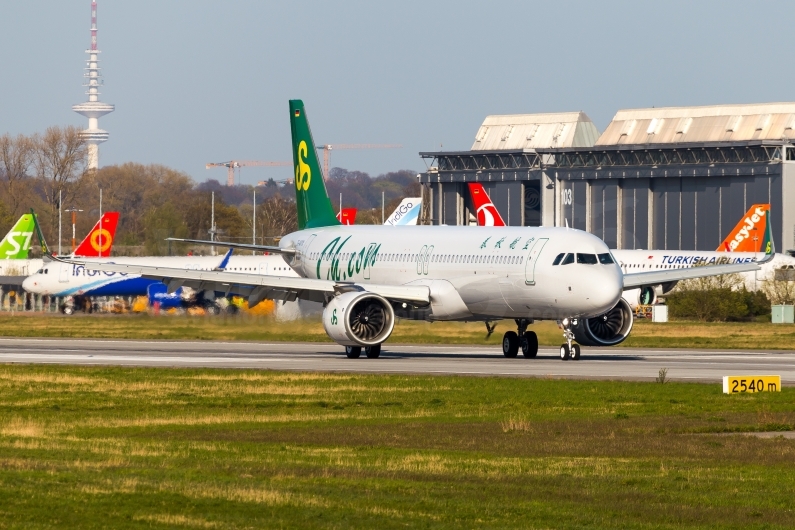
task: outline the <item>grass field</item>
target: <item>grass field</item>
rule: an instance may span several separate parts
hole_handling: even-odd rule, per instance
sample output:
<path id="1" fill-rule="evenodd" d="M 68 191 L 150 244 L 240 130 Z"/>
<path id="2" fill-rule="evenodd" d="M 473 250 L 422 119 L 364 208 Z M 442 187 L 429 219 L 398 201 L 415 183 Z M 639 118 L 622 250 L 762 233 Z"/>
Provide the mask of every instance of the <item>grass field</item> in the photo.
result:
<path id="1" fill-rule="evenodd" d="M 116 338 L 269 341 L 329 341 L 318 318 L 289 322 L 276 322 L 273 318 L 244 315 L 211 317 L 128 315 L 81 315 L 67 316 L 48 314 L 12 314 L 0 314 L 0 336 L 33 337 Z M 675 322 L 656 324 L 641 320 L 636 322 L 631 335 L 621 346 L 638 347 L 687 347 L 731 349 L 795 349 L 795 326 L 765 323 L 713 323 Z M 504 331 L 516 328 L 512 321 L 499 322 L 494 334 L 487 338 L 483 323 L 435 323 L 399 321 L 389 343 L 454 344 L 469 344 L 500 345 Z M 530 327 L 537 332 L 542 345 L 559 345 L 562 341 L 561 332 L 553 322 L 540 322 Z"/>
<path id="2" fill-rule="evenodd" d="M 730 433 L 794 429 L 795 392 L 724 396 L 719 385 L 414 376 L 307 374 L 269 372 L 155 369 L 0 366 L 0 528 L 534 528 L 791 528 L 795 523 L 792 496 L 795 486 L 795 440 L 765 439 Z"/>

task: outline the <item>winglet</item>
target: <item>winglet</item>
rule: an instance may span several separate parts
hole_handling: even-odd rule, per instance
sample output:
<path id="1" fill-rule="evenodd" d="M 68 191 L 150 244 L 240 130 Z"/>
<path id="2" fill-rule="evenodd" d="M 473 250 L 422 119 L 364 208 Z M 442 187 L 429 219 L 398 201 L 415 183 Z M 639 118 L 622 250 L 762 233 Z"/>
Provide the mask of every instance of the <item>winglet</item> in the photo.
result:
<path id="1" fill-rule="evenodd" d="M 219 264 L 215 269 L 217 271 L 224 271 L 228 265 L 230 259 L 234 250 L 233 248 L 229 248 L 229 249 L 223 257 L 220 263 Z"/>
<path id="2" fill-rule="evenodd" d="M 764 258 L 757 263 L 760 264 L 764 264 L 772 261 L 775 256 L 776 251 L 775 248 L 774 240 L 772 235 L 771 222 L 766 222 L 766 226 L 765 233 L 762 244 L 765 252 Z M 768 212 L 769 215 L 769 209 Z"/>
<path id="3" fill-rule="evenodd" d="M 52 253 L 47 244 L 45 240 L 42 232 L 38 222 L 38 218 L 32 207 L 30 211 L 33 217 L 35 227 L 42 251 L 42 254 L 52 256 Z"/>

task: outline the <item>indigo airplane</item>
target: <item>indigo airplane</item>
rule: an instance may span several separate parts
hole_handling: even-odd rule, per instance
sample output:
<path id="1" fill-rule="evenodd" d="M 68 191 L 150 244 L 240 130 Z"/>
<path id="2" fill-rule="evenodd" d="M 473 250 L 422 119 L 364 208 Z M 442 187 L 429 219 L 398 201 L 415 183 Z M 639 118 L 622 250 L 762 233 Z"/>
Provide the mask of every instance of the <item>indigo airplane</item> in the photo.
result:
<path id="1" fill-rule="evenodd" d="M 345 349 L 349 358 L 360 357 L 363 348 L 368 357 L 378 357 L 383 343 L 390 337 L 397 318 L 433 321 L 492 321 L 506 318 L 515 320 L 518 330 L 505 332 L 502 343 L 505 357 L 516 357 L 520 348 L 525 357 L 535 357 L 539 348 L 536 334 L 527 327 L 537 320 L 555 320 L 562 326 L 565 341 L 560 348 L 561 360 L 580 358 L 580 344 L 598 346 L 618 344 L 628 336 L 632 327 L 632 311 L 622 297 L 623 290 L 684 279 L 759 269 L 755 263 L 633 272 L 622 271 L 602 239 L 580 230 L 557 227 L 396 226 L 385 230 L 382 226 L 340 225 L 328 197 L 303 104 L 299 99 L 289 102 L 295 175 L 298 231 L 285 235 L 276 247 L 218 242 L 229 247 L 278 253 L 298 276 L 267 276 L 245 271 L 239 273 L 146 265 L 115 264 L 72 260 L 67 261 L 101 273 L 126 273 L 164 282 L 170 290 L 185 286 L 248 297 L 250 307 L 264 299 L 288 300 L 305 299 L 324 303 L 322 319 L 327 334 Z"/>

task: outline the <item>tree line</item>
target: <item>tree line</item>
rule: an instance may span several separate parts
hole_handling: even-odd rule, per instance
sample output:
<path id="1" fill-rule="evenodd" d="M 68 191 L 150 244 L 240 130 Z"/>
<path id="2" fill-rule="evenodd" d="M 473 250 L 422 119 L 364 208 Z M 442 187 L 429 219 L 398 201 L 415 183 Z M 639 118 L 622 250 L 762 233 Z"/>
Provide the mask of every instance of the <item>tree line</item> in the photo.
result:
<path id="1" fill-rule="evenodd" d="M 63 253 L 71 249 L 71 215 L 68 210 L 77 209 L 76 238 L 80 240 L 99 218 L 101 189 L 103 211 L 119 211 L 121 215 L 114 245 L 115 253 L 157 255 L 185 252 L 185 247 L 168 246 L 165 237 L 182 237 L 208 239 L 211 226 L 211 201 L 214 193 L 216 227 L 219 240 L 250 241 L 255 228 L 258 243 L 271 244 L 274 239 L 297 229 L 294 186 L 291 180 L 279 182 L 272 179 L 257 186 L 244 185 L 224 186 L 214 179 L 199 183 L 186 173 L 156 164 L 143 164 L 132 162 L 89 170 L 86 165 L 87 147 L 78 127 L 49 127 L 41 134 L 0 137 L 0 234 L 4 235 L 20 215 L 34 208 L 48 244 L 57 250 L 60 205 Z M 327 186 L 333 204 L 338 210 L 340 192 L 344 207 L 358 207 L 357 224 L 381 224 L 382 195 L 387 216 L 404 197 L 419 195 L 419 187 L 413 171 L 391 172 L 374 178 L 366 173 L 333 167 Z M 256 191 L 256 217 L 253 211 Z"/>

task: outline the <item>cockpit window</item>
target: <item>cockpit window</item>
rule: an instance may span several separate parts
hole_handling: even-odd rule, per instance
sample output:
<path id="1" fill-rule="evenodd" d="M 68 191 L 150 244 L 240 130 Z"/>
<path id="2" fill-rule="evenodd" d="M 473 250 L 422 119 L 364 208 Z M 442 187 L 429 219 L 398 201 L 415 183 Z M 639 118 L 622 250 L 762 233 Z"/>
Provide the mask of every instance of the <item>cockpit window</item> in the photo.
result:
<path id="1" fill-rule="evenodd" d="M 614 261 L 610 253 L 604 253 L 598 255 L 599 261 L 602 264 L 610 264 L 614 263 Z"/>
<path id="2" fill-rule="evenodd" d="M 577 264 L 597 264 L 597 255 L 591 254 L 577 253 L 576 258 L 577 256 Z"/>
<path id="3" fill-rule="evenodd" d="M 565 257 L 561 263 L 561 265 L 565 265 L 574 263 L 574 254 L 570 253 L 567 253 Z"/>
<path id="4" fill-rule="evenodd" d="M 565 253 L 562 253 L 558 254 L 553 262 L 553 266 L 559 265 L 561 261 L 565 255 Z"/>

